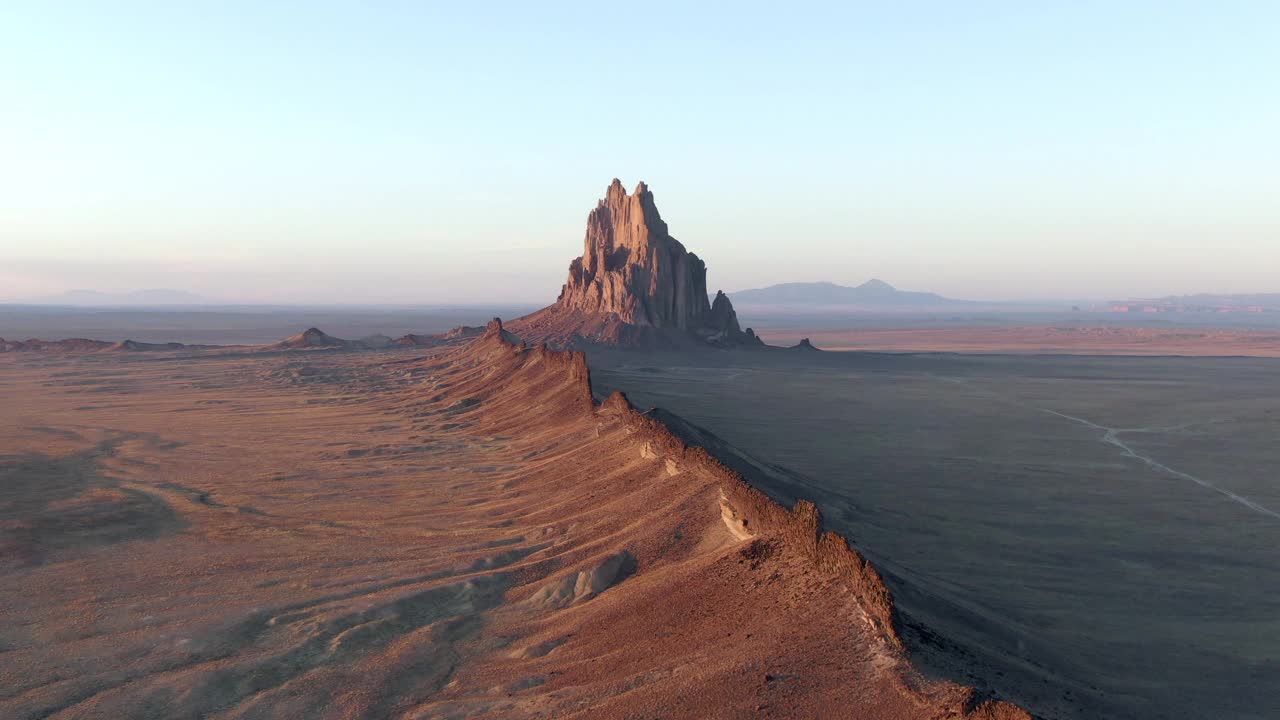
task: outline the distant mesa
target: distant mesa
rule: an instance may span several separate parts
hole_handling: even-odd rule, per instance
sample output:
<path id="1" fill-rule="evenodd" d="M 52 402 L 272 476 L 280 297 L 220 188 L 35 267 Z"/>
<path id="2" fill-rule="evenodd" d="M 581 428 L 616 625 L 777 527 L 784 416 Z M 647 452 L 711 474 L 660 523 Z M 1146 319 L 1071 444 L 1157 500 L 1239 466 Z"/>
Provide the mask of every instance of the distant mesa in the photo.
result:
<path id="1" fill-rule="evenodd" d="M 478 326 L 457 326 L 442 334 L 423 335 L 419 334 L 407 334 L 391 341 L 392 345 L 404 347 L 436 347 L 444 345 L 452 345 L 483 335 L 486 327 Z"/>
<path id="2" fill-rule="evenodd" d="M 444 334 L 443 339 L 450 340 L 456 340 L 477 337 L 483 334 L 486 328 L 479 326 L 458 326 L 448 331 Z"/>
<path id="3" fill-rule="evenodd" d="M 358 340 L 347 340 L 333 336 L 315 327 L 311 327 L 301 332 L 264 348 L 271 350 L 314 349 L 348 349 L 357 350 L 420 346 L 429 347 L 441 344 L 440 336 L 415 335 L 411 334 L 394 339 L 385 335 L 377 334 L 366 336 Z"/>
<path id="4" fill-rule="evenodd" d="M 190 347 L 182 343 L 173 342 L 161 343 L 147 343 L 129 339 L 120 341 L 112 345 L 109 349 L 115 351 L 139 352 L 188 349 Z"/>
<path id="5" fill-rule="evenodd" d="M 588 217 L 583 255 L 573 260 L 559 298 L 553 305 L 508 323 L 508 327 L 525 340 L 560 346 L 591 344 L 626 346 L 755 346 L 763 344 L 751 330 L 742 330 L 729 297 L 719 292 L 713 301 L 708 300 L 705 263 L 670 235 L 647 186 L 642 181 L 629 196 L 616 178 Z"/>
<path id="6" fill-rule="evenodd" d="M 414 334 L 410 333 L 394 339 L 392 343 L 397 346 L 404 347 L 433 347 L 442 344 L 442 338 L 438 335 L 428 335 Z"/>
<path id="7" fill-rule="evenodd" d="M 436 347 L 446 345 L 455 345 L 479 336 L 485 332 L 485 327 L 467 326 L 459 326 L 445 333 L 428 335 L 408 334 L 395 338 L 379 334 L 371 335 L 355 340 L 347 340 L 330 335 L 316 327 L 312 327 L 300 333 L 265 347 L 270 350 L 310 349 L 330 349 L 375 350 L 402 347 Z"/>
<path id="8" fill-rule="evenodd" d="M 947 298 L 932 292 L 915 292 L 898 290 L 888 283 L 878 279 L 872 279 L 860 285 L 851 287 L 828 282 L 810 282 L 778 284 L 763 288 L 744 290 L 733 293 L 733 299 L 743 305 L 796 305 L 815 306 L 862 305 L 887 306 L 932 306 L 966 304 L 966 302 Z"/>
<path id="9" fill-rule="evenodd" d="M 93 352 L 97 351 L 122 352 L 172 351 L 185 350 L 200 350 L 215 347 L 208 345 L 191 345 L 175 342 L 154 343 L 144 342 L 128 339 L 116 342 L 79 338 L 52 340 L 31 339 L 20 341 L 6 340 L 0 337 L 0 352 Z"/>
<path id="10" fill-rule="evenodd" d="M 331 336 L 317 328 L 311 327 L 304 331 L 276 343 L 272 347 L 278 349 L 294 349 L 317 348 L 346 347 L 352 346 L 352 342 Z"/>
<path id="11" fill-rule="evenodd" d="M 111 342 L 81 338 L 74 338 L 48 341 L 34 338 L 26 340 L 6 340 L 0 337 L 0 352 L 78 352 L 104 350 L 114 346 Z"/>

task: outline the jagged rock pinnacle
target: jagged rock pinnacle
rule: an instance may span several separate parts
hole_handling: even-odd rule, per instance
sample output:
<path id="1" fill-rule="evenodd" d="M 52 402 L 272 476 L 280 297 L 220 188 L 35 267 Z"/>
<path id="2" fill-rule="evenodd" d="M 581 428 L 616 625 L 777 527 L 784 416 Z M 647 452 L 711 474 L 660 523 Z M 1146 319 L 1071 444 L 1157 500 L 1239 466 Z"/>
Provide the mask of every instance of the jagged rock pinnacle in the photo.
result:
<path id="1" fill-rule="evenodd" d="M 674 342 L 687 338 L 714 345 L 759 345 L 759 339 L 741 329 L 729 298 L 720 292 L 712 303 L 707 294 L 705 263 L 670 234 L 647 184 L 641 181 L 629 195 L 619 180 L 615 178 L 588 217 L 582 255 L 571 262 L 568 276 L 555 305 L 516 321 L 520 333 L 532 338 L 562 341 L 577 337 L 592 342 L 610 344 L 646 344 L 660 336 Z"/>
<path id="2" fill-rule="evenodd" d="M 558 302 L 563 307 L 590 312 L 616 313 L 621 321 L 633 325 L 690 330 L 710 325 L 716 329 L 729 330 L 730 326 L 720 321 L 733 318 L 732 330 L 738 330 L 731 308 L 714 310 L 707 301 L 705 263 L 670 235 L 646 184 L 641 181 L 631 195 L 626 194 L 620 181 L 615 178 L 604 197 L 589 215 L 582 256 L 571 263 L 568 278 Z"/>

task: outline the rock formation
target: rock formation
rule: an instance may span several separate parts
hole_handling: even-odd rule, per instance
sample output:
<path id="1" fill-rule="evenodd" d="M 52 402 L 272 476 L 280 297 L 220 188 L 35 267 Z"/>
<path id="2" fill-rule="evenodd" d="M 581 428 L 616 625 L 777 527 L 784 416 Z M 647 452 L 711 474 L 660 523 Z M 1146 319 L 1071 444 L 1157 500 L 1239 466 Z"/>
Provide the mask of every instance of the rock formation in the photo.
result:
<path id="1" fill-rule="evenodd" d="M 353 346 L 351 342 L 329 335 L 316 327 L 311 327 L 306 330 L 267 347 L 273 349 L 296 349 L 330 347 L 348 347 Z"/>
<path id="2" fill-rule="evenodd" d="M 79 338 L 74 338 L 48 341 L 34 338 L 23 341 L 0 339 L 0 352 L 51 352 L 74 351 L 89 351 L 102 350 L 111 347 L 112 343 L 104 341 Z"/>
<path id="3" fill-rule="evenodd" d="M 522 338 L 568 345 L 578 341 L 626 345 L 693 342 L 724 346 L 761 345 L 751 330 L 742 331 L 728 297 L 718 292 L 714 302 L 708 301 L 705 263 L 670 234 L 654 203 L 653 195 L 642 181 L 629 196 L 616 178 L 588 218 L 583 255 L 570 264 L 568 276 L 556 304 L 510 324 Z"/>
<path id="4" fill-rule="evenodd" d="M 797 345 L 791 347 L 791 349 L 807 351 L 819 351 L 819 349 L 812 345 L 809 338 L 806 337 L 801 339 Z"/>
<path id="5" fill-rule="evenodd" d="M 488 322 L 484 329 L 483 337 L 494 339 L 500 339 L 503 343 L 517 347 L 523 346 L 523 343 L 519 337 L 504 329 L 502 319 L 495 317 Z"/>
<path id="6" fill-rule="evenodd" d="M 33 338 L 23 341 L 7 341 L 0 337 L 0 352 L 90 352 L 101 351 L 124 352 L 200 350 L 214 346 L 202 345 L 189 345 L 175 342 L 157 343 L 142 342 L 128 339 L 113 343 L 108 341 L 77 338 L 47 341 Z"/>
<path id="7" fill-rule="evenodd" d="M 115 351 L 135 352 L 177 350 L 188 349 L 188 346 L 182 343 L 173 342 L 159 343 L 152 343 L 136 341 L 131 339 L 128 339 L 117 342 L 108 349 Z"/>

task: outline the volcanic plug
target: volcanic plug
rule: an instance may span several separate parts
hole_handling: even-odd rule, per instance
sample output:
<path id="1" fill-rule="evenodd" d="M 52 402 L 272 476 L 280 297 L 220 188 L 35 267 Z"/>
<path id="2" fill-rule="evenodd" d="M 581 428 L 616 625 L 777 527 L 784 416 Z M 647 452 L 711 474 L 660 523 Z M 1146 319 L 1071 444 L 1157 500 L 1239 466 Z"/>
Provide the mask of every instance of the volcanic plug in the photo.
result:
<path id="1" fill-rule="evenodd" d="M 708 299 L 705 263 L 670 234 L 647 185 L 641 181 L 630 195 L 616 178 L 588 217 L 583 254 L 571 262 L 567 280 L 555 304 L 509 324 L 511 329 L 525 339 L 556 345 L 597 344 L 632 346 L 676 345 L 749 346 L 762 344 L 750 329 L 742 330 L 729 298 L 720 291 L 713 302 Z"/>

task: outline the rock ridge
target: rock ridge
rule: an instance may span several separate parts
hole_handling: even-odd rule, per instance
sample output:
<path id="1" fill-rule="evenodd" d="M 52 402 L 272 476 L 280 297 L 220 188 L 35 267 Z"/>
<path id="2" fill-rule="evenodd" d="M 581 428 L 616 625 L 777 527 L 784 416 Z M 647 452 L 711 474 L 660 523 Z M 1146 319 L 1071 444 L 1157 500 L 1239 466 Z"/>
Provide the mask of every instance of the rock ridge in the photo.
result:
<path id="1" fill-rule="evenodd" d="M 928 685 L 908 664 L 902 635 L 903 623 L 890 592 L 875 567 L 840 534 L 822 530 L 821 514 L 814 503 L 801 499 L 789 510 L 703 448 L 688 444 L 652 413 L 638 411 L 621 391 L 596 403 L 585 355 L 579 351 L 559 351 L 540 344 L 531 347 L 505 330 L 501 320 L 494 318 L 481 337 L 441 358 L 444 364 L 456 363 L 476 368 L 497 396 L 536 402 L 544 408 L 560 405 L 549 401 L 556 394 L 568 400 L 562 412 L 589 413 L 600 419 L 622 424 L 645 458 L 664 461 L 667 475 L 699 472 L 711 478 L 720 491 L 721 517 L 736 538 L 764 538 L 794 549 L 820 574 L 844 584 L 855 598 L 867 625 L 887 653 L 902 665 L 904 686 L 922 697 L 931 695 Z M 949 685 L 957 700 L 953 717 L 992 720 L 1029 720 L 1030 716 L 1012 704 L 989 697 L 971 688 Z"/>

